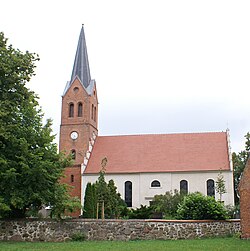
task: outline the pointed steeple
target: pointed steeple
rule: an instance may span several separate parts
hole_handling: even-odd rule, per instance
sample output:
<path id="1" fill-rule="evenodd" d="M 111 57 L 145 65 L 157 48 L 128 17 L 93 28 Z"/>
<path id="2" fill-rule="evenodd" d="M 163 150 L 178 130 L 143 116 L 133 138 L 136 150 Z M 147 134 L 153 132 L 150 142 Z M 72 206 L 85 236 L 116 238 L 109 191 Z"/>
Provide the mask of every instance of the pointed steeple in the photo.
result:
<path id="1" fill-rule="evenodd" d="M 71 84 L 75 77 L 78 76 L 82 83 L 85 87 L 86 88 L 89 86 L 91 78 L 90 73 L 88 58 L 87 51 L 85 36 L 84 30 L 84 26 L 82 24 L 82 27 L 79 38 L 74 64 L 71 77 L 70 84 Z"/>

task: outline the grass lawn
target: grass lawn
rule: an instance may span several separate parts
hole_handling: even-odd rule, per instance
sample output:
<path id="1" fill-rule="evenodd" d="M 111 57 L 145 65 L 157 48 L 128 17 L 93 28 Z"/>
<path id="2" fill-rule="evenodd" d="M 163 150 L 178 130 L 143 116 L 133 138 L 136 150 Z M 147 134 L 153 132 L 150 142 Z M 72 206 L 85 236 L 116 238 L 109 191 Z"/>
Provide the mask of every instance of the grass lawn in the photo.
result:
<path id="1" fill-rule="evenodd" d="M 175 241 L 171 240 L 163 241 L 159 240 L 145 241 L 130 241 L 126 242 L 112 241 L 92 241 L 76 242 L 54 243 L 48 243 L 40 242 L 36 243 L 24 242 L 0 242 L 0 250 L 7 251 L 30 250 L 34 251 L 38 250 L 61 251 L 72 251 L 77 250 L 96 251 L 94 250 L 103 251 L 143 251 L 174 250 L 181 250 L 185 251 L 192 250 L 219 250 L 223 251 L 250 250 L 250 240 L 241 240 L 237 238 L 230 238 L 199 239 L 193 240 L 177 240 Z"/>

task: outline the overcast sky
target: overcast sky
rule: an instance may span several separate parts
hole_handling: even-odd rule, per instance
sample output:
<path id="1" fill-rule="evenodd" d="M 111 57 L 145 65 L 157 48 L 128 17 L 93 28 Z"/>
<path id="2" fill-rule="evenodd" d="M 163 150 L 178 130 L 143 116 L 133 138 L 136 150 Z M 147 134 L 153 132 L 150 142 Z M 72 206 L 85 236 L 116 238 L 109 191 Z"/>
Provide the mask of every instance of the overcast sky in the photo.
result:
<path id="1" fill-rule="evenodd" d="M 63 1 L 49 0 L 38 1 L 30 0 L 10 0 L 1 2 L 0 27 L 13 46 L 23 51 L 37 52 L 41 59 L 37 64 L 36 75 L 28 86 L 40 96 L 40 103 L 47 119 L 52 117 L 54 133 L 59 134 L 61 106 L 61 98 L 66 82 L 70 79 L 81 25 L 84 24 L 92 80 L 96 79 L 99 102 L 99 135 L 196 132 L 224 131 L 230 129 L 232 150 L 237 152 L 244 149 L 244 136 L 250 129 L 250 118 L 249 114 L 250 104 L 249 92 L 250 74 L 250 1 L 212 1 L 208 1 L 126 0 L 80 0 Z"/>

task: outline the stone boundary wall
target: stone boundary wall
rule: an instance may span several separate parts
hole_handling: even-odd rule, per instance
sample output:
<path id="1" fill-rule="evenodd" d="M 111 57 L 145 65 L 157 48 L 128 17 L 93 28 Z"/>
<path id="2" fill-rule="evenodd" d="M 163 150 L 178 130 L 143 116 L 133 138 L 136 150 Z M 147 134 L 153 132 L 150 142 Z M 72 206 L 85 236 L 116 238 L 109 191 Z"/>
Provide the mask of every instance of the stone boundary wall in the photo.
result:
<path id="1" fill-rule="evenodd" d="M 96 220 L 78 219 L 58 221 L 52 220 L 37 220 L 28 219 L 24 220 L 0 220 L 0 241 L 45 241 L 58 242 L 70 240 L 75 235 L 85 235 L 87 240 L 122 240 L 126 241 L 131 240 L 148 240 L 159 239 L 164 240 L 187 239 L 222 236 L 227 236 L 235 234 L 240 234 L 240 220 L 212 221 L 201 221 L 153 220 Z"/>

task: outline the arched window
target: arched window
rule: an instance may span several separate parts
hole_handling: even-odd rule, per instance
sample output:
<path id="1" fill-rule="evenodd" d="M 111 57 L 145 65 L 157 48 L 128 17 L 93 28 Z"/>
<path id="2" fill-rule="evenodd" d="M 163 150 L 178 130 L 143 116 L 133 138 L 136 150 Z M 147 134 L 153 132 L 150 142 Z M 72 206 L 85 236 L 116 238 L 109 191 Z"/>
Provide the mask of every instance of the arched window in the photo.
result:
<path id="1" fill-rule="evenodd" d="M 71 153 L 72 157 L 72 159 L 76 159 L 76 150 L 72 149 Z"/>
<path id="2" fill-rule="evenodd" d="M 180 183 L 180 192 L 183 193 L 187 194 L 188 192 L 188 182 L 185 180 L 181 180 Z"/>
<path id="3" fill-rule="evenodd" d="M 151 187 L 160 187 L 161 185 L 159 181 L 157 180 L 155 180 L 151 182 Z"/>
<path id="4" fill-rule="evenodd" d="M 213 196 L 214 198 L 215 194 L 215 187 L 214 180 L 210 179 L 208 180 L 207 181 L 207 195 L 209 196 Z"/>
<path id="5" fill-rule="evenodd" d="M 96 123 L 96 107 L 94 107 L 94 120 Z"/>
<path id="6" fill-rule="evenodd" d="M 71 183 L 75 182 L 74 181 L 74 175 L 71 175 Z"/>
<path id="7" fill-rule="evenodd" d="M 94 105 L 92 104 L 91 117 L 92 121 L 94 117 Z"/>
<path id="8" fill-rule="evenodd" d="M 126 181 L 125 184 L 125 203 L 126 203 L 128 207 L 132 207 L 132 182 L 130 181 Z"/>
<path id="9" fill-rule="evenodd" d="M 83 106 L 82 103 L 78 103 L 78 117 L 82 117 L 83 110 Z"/>
<path id="10" fill-rule="evenodd" d="M 71 103 L 69 105 L 69 117 L 74 117 L 74 105 L 75 104 Z"/>

